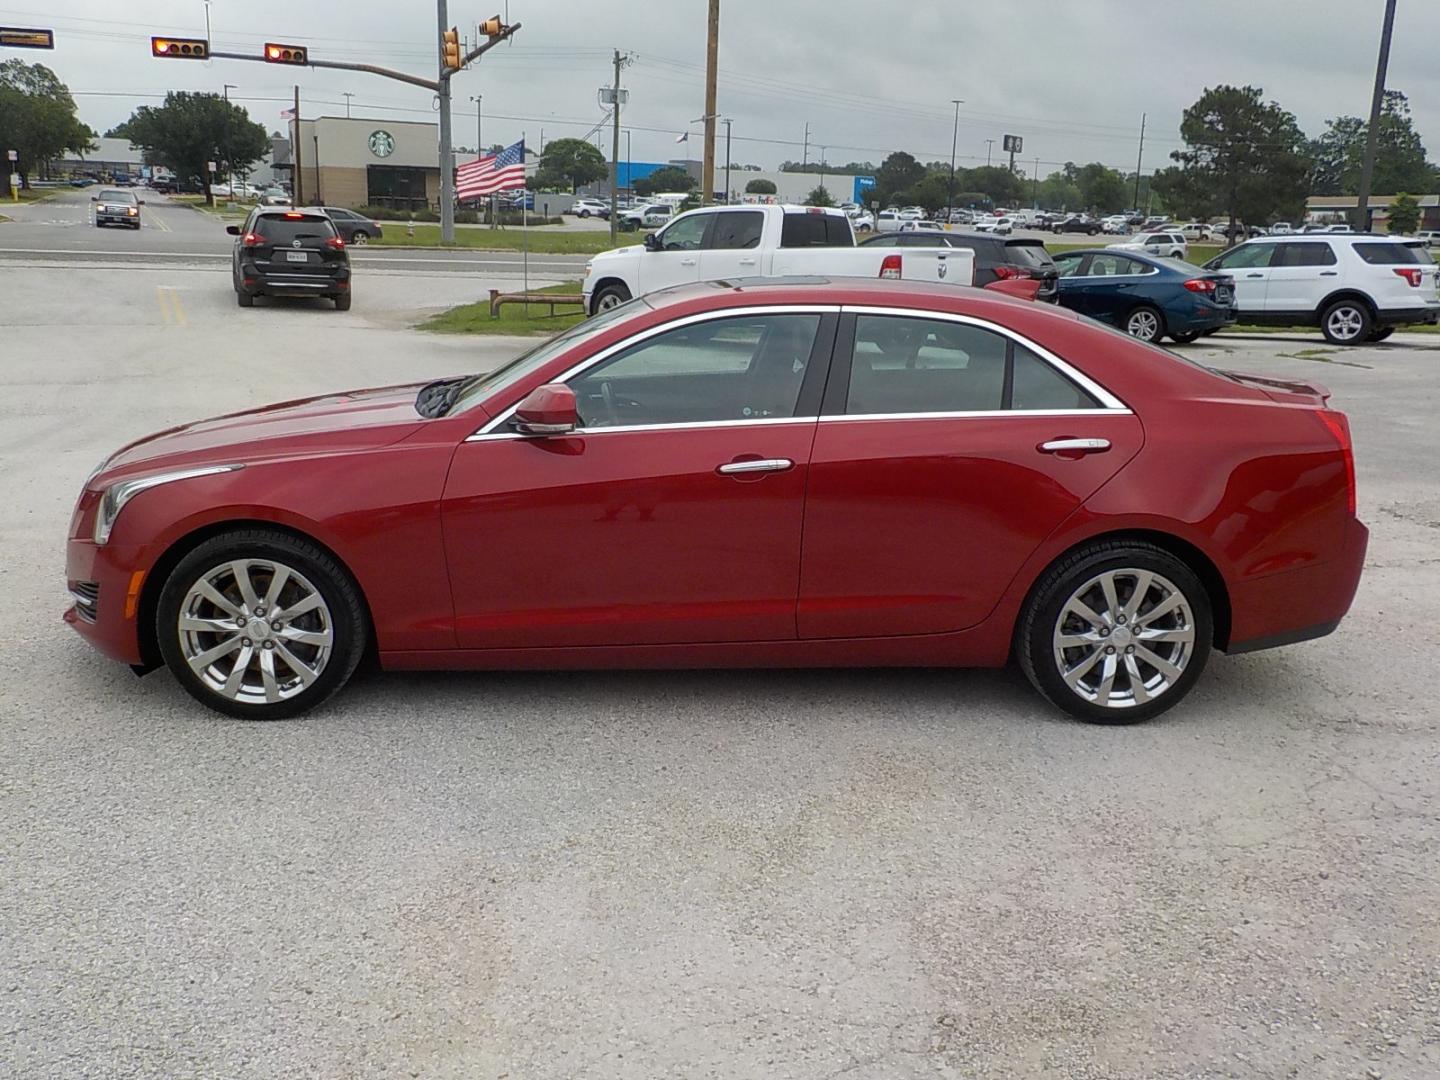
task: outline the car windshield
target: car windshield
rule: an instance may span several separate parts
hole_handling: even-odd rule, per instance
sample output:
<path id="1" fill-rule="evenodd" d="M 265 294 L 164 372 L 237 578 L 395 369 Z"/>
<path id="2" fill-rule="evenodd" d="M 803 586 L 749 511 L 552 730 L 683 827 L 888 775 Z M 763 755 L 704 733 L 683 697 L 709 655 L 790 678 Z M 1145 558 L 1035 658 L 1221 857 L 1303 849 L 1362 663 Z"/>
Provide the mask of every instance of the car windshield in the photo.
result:
<path id="1" fill-rule="evenodd" d="M 473 407 L 482 400 L 511 386 L 561 353 L 584 341 L 592 339 L 615 324 L 650 309 L 650 304 L 638 298 L 589 318 L 538 344 L 530 350 L 485 374 L 473 376 L 461 385 L 446 415 L 453 415 Z"/>
<path id="2" fill-rule="evenodd" d="M 135 198 L 133 194 L 122 190 L 106 189 L 101 191 L 98 198 L 103 202 L 134 202 Z"/>

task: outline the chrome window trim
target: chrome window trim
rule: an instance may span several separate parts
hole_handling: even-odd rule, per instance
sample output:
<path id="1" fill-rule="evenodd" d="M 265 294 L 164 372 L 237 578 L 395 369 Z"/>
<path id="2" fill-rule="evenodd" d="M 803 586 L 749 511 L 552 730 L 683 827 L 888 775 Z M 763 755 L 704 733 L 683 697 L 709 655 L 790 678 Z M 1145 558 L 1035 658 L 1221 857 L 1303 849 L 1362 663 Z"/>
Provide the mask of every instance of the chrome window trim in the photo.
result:
<path id="1" fill-rule="evenodd" d="M 869 422 L 891 420 L 972 419 L 996 419 L 1036 417 L 1093 417 L 1103 415 L 1133 415 L 1129 408 L 1097 408 L 1093 409 L 978 410 L 974 411 L 882 413 L 850 414 L 835 414 L 818 417 L 821 423 L 857 421 Z"/>
<path id="2" fill-rule="evenodd" d="M 795 304 L 791 305 L 760 305 L 703 312 L 661 324 L 635 334 L 578 363 L 549 381 L 549 383 L 565 383 L 618 353 L 666 332 L 686 326 L 718 319 L 774 314 L 834 314 L 842 310 L 838 304 Z M 644 429 L 805 421 L 810 422 L 817 418 L 811 415 L 806 417 L 766 418 L 747 420 L 697 422 L 680 422 L 673 424 L 620 426 L 601 429 L 576 429 L 576 434 L 594 434 L 602 432 L 629 431 Z M 469 436 L 466 442 L 488 437 L 530 437 L 495 431 L 510 420 L 519 404 L 518 400 Z"/>
<path id="3" fill-rule="evenodd" d="M 1060 411 L 1059 415 L 1069 415 L 1076 412 L 1091 415 L 1104 412 L 1131 411 L 1124 401 L 1093 379 L 1078 370 L 1049 350 L 1021 334 L 997 323 L 973 316 L 904 307 L 885 307 L 866 305 L 846 305 L 841 308 L 842 314 L 871 315 L 897 315 L 972 325 L 998 334 L 1024 347 L 1090 393 L 1101 404 L 1099 409 Z M 1021 415 L 1021 410 L 993 410 L 994 415 Z M 971 415 L 967 413 L 937 413 L 936 416 Z M 1053 411 L 1045 411 L 1043 415 L 1054 415 Z M 991 415 L 993 411 L 986 411 L 980 415 Z"/>
<path id="4" fill-rule="evenodd" d="M 622 433 L 664 430 L 699 429 L 806 424 L 813 425 L 819 418 L 812 415 L 804 417 L 778 418 L 762 418 L 716 421 L 699 421 L 635 425 L 599 428 L 574 428 L 567 436 L 593 436 Z M 468 442 L 494 440 L 519 439 L 530 439 L 544 437 L 510 432 L 474 433 L 464 441 Z M 1087 410 L 1092 413 L 1099 410 Z"/>

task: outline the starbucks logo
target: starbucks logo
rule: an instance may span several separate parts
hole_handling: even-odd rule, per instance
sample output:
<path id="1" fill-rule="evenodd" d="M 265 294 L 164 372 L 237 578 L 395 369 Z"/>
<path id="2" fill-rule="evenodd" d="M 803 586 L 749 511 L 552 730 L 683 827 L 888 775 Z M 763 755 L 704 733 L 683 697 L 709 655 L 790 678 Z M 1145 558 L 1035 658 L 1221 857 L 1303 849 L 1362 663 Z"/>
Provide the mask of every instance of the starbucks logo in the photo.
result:
<path id="1" fill-rule="evenodd" d="M 375 156 L 383 158 L 388 156 L 394 151 L 394 138 L 390 133 L 384 130 L 377 130 L 369 136 L 368 144 L 371 151 Z"/>

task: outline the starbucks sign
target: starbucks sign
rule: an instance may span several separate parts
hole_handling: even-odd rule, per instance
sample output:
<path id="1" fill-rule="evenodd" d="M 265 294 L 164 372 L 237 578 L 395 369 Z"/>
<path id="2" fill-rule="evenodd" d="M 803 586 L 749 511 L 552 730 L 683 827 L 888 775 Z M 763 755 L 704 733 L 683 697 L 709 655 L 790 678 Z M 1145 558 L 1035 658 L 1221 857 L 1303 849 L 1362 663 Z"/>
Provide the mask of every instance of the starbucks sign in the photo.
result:
<path id="1" fill-rule="evenodd" d="M 369 148 L 374 155 L 381 158 L 387 157 L 393 152 L 395 144 L 393 136 L 383 129 L 374 131 L 369 137 L 368 142 Z"/>

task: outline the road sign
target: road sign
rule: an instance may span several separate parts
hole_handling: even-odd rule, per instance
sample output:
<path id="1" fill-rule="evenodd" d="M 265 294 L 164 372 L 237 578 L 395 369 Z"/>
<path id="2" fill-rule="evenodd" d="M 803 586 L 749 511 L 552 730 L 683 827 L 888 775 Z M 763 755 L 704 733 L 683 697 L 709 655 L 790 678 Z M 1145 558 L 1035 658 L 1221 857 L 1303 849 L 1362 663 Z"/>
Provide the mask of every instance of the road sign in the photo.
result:
<path id="1" fill-rule="evenodd" d="M 217 165 L 215 161 L 207 161 L 207 170 L 213 175 L 217 170 Z"/>
<path id="2" fill-rule="evenodd" d="M 864 205 L 866 197 L 873 192 L 876 182 L 874 176 L 855 176 L 853 180 L 851 201 Z"/>
<path id="3" fill-rule="evenodd" d="M 0 47 L 54 49 L 54 35 L 52 30 L 34 28 L 0 27 Z"/>
<path id="4" fill-rule="evenodd" d="M 11 149 L 7 151 L 7 157 L 10 162 L 18 161 L 18 150 Z"/>
<path id="5" fill-rule="evenodd" d="M 1003 148 L 1004 152 L 1017 153 L 1023 152 L 1023 138 L 1015 135 L 1003 135 Z"/>

